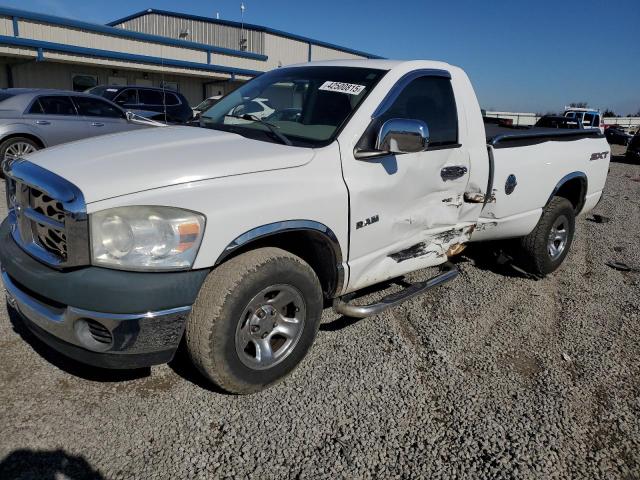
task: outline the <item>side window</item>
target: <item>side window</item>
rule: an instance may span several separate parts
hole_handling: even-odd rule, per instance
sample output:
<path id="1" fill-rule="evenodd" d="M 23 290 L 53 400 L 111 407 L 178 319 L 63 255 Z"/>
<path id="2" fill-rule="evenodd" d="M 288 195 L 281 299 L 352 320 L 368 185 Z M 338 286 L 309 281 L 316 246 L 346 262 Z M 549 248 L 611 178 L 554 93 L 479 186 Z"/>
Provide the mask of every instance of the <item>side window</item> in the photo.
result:
<path id="1" fill-rule="evenodd" d="M 28 112 L 30 114 L 44 114 L 44 110 L 38 98 L 37 97 L 31 106 Z"/>
<path id="2" fill-rule="evenodd" d="M 174 106 L 182 104 L 177 96 L 177 95 L 167 92 L 165 93 L 166 105 L 170 106 Z"/>
<path id="3" fill-rule="evenodd" d="M 76 110 L 70 98 L 65 96 L 41 96 L 38 100 L 41 111 L 34 112 L 30 110 L 30 113 L 40 113 L 50 115 L 76 115 Z M 34 105 L 31 110 L 36 106 Z"/>
<path id="4" fill-rule="evenodd" d="M 430 145 L 435 146 L 458 145 L 458 122 L 456 104 L 450 80 L 442 77 L 426 76 L 415 79 L 402 91 L 393 104 L 381 117 L 382 122 L 394 118 L 400 118 L 422 120 L 428 125 L 430 136 Z"/>
<path id="5" fill-rule="evenodd" d="M 74 101 L 77 105 L 79 114 L 84 116 L 95 117 L 123 118 L 122 112 L 114 106 L 105 101 L 88 97 L 74 97 Z"/>
<path id="6" fill-rule="evenodd" d="M 163 96 L 162 92 L 154 90 L 148 90 L 140 89 L 139 94 L 140 104 L 145 105 L 152 105 L 156 106 L 164 104 L 163 100 Z"/>
<path id="7" fill-rule="evenodd" d="M 587 113 L 584 115 L 583 124 L 585 127 L 590 126 L 588 127 L 592 126 L 594 118 L 594 115 L 590 113 Z"/>
<path id="8" fill-rule="evenodd" d="M 138 97 L 136 89 L 126 89 L 120 93 L 115 97 L 114 101 L 119 105 L 132 104 L 134 105 L 138 103 Z"/>
<path id="9" fill-rule="evenodd" d="M 595 127 L 599 127 L 600 125 L 600 115 L 595 115 L 593 123 L 594 128 Z"/>

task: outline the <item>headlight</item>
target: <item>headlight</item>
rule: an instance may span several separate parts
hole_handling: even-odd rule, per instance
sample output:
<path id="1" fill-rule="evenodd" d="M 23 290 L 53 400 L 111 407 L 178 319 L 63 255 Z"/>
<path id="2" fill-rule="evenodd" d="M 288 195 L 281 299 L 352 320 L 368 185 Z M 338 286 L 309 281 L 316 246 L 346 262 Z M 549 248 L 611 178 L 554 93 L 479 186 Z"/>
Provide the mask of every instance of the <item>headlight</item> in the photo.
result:
<path id="1" fill-rule="evenodd" d="M 92 263 L 96 265 L 127 270 L 173 270 L 190 268 L 193 264 L 204 233 L 205 219 L 202 215 L 189 211 L 171 207 L 151 206 L 131 206 L 110 209 L 90 214 L 92 254 Z"/>

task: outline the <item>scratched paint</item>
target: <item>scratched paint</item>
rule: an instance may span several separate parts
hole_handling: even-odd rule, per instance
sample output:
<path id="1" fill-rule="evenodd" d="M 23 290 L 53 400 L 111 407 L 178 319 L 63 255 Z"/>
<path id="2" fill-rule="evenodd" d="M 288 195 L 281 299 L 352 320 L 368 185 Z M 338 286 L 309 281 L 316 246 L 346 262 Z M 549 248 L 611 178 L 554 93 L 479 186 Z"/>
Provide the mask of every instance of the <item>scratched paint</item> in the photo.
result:
<path id="1" fill-rule="evenodd" d="M 477 226 L 472 225 L 462 228 L 446 230 L 442 232 L 429 236 L 426 240 L 388 255 L 388 257 L 398 263 L 405 262 L 412 259 L 433 257 L 447 259 L 447 252 L 451 251 L 451 246 L 457 246 L 456 250 L 461 245 L 469 241 L 470 237 Z"/>

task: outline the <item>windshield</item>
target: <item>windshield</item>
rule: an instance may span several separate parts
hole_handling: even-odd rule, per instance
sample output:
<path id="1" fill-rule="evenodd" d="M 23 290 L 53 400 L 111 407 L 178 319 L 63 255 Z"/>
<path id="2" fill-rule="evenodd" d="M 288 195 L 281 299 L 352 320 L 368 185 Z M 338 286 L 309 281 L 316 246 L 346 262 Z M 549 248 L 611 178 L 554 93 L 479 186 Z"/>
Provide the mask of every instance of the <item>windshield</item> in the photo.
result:
<path id="1" fill-rule="evenodd" d="M 342 127 L 386 72 L 374 69 L 341 67 L 299 67 L 278 69 L 259 76 L 225 97 L 201 115 L 200 124 L 204 127 L 229 131 L 260 140 L 279 142 L 278 135 L 274 134 L 273 128 L 295 146 L 318 147 L 331 143 Z"/>
<path id="2" fill-rule="evenodd" d="M 220 99 L 208 98 L 196 106 L 194 109 L 201 112 L 205 111 L 210 108 L 214 105 L 219 102 Z"/>

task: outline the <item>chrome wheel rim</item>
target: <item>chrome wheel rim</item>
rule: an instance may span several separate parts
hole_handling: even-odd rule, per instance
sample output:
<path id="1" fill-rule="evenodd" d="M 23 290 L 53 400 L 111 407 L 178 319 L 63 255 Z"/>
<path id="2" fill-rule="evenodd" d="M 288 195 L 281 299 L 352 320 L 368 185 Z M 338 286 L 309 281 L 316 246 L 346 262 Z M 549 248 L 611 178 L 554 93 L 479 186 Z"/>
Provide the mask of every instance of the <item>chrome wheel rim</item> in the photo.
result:
<path id="1" fill-rule="evenodd" d="M 271 368 L 286 359 L 295 348 L 302 334 L 306 318 L 306 306 L 301 292 L 293 286 L 280 284 L 265 288 L 252 299 L 245 308 L 240 319 L 236 330 L 235 341 L 236 351 L 242 363 L 251 369 L 260 370 Z"/>
<path id="2" fill-rule="evenodd" d="M 548 252 L 551 259 L 555 261 L 562 255 L 566 248 L 569 235 L 569 219 L 564 215 L 560 215 L 555 221 L 550 231 L 548 239 Z"/>
<path id="3" fill-rule="evenodd" d="M 9 145 L 5 151 L 3 160 L 14 160 L 20 158 L 37 150 L 34 146 L 28 143 L 19 141 Z"/>

